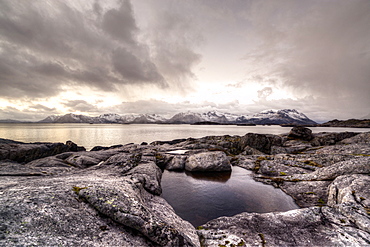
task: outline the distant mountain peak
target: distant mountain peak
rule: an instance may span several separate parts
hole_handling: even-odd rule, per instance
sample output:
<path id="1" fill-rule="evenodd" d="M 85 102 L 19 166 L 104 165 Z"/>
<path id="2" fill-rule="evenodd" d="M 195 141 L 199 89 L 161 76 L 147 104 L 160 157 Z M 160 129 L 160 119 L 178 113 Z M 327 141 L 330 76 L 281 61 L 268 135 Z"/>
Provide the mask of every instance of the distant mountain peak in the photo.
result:
<path id="1" fill-rule="evenodd" d="M 114 113 L 109 113 L 103 114 L 97 117 L 92 117 L 70 113 L 61 116 L 55 115 L 50 116 L 39 122 L 46 123 L 166 123 L 189 124 L 200 122 L 211 122 L 237 124 L 241 123 L 264 124 L 317 124 L 305 115 L 294 109 L 287 109 L 277 110 L 271 109 L 262 111 L 251 116 L 238 114 L 224 113 L 217 111 L 210 111 L 202 113 L 198 113 L 189 111 L 177 113 L 170 118 L 166 118 L 158 114 L 129 114 L 121 115 Z"/>

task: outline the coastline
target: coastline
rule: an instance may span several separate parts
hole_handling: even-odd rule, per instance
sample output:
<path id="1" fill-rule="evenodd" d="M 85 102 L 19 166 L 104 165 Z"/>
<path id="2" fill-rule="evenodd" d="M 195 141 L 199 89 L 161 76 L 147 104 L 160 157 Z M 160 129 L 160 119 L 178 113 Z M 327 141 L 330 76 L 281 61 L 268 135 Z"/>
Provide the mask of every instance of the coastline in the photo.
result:
<path id="1" fill-rule="evenodd" d="M 0 144 L 1 163 L 0 170 L 2 194 L 0 205 L 0 243 L 9 246 L 24 244 L 53 245 L 77 245 L 81 243 L 94 246 L 115 245 L 156 246 L 170 246 L 267 245 L 276 246 L 303 243 L 310 245 L 364 245 L 370 241 L 369 225 L 370 221 L 370 193 L 367 186 L 370 179 L 370 132 L 358 133 L 347 132 L 313 134 L 308 128 L 293 128 L 288 135 L 255 134 L 251 133 L 241 136 L 211 136 L 173 141 L 153 142 L 147 145 L 129 144 L 112 147 L 101 147 L 91 151 L 84 151 L 75 144 L 26 144 L 7 141 Z M 234 165 L 253 171 L 255 180 L 273 185 L 294 198 L 301 209 L 284 212 L 258 214 L 254 213 L 244 213 L 212 220 L 196 229 L 189 223 L 178 217 L 164 199 L 160 197 L 161 191 L 160 181 L 163 169 L 189 171 L 196 169 L 205 171 L 230 169 Z M 177 150 L 190 150 L 184 154 L 168 153 Z M 203 160 L 198 165 L 197 160 Z"/>

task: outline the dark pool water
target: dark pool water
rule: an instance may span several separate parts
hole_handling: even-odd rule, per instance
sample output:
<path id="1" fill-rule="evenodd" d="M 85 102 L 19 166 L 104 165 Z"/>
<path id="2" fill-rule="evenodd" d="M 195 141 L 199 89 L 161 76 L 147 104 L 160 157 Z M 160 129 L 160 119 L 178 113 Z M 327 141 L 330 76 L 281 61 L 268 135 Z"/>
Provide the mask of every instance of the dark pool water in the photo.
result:
<path id="1" fill-rule="evenodd" d="M 254 181 L 250 175 L 252 173 L 245 169 L 233 166 L 231 172 L 223 172 L 201 173 L 182 172 L 164 171 L 162 179 L 162 195 L 173 208 L 178 215 L 195 226 L 201 225 L 212 219 L 222 216 L 231 216 L 243 212 L 255 212 L 262 213 L 267 212 L 286 211 L 299 208 L 294 202 L 292 198 L 280 190 L 268 185 Z"/>

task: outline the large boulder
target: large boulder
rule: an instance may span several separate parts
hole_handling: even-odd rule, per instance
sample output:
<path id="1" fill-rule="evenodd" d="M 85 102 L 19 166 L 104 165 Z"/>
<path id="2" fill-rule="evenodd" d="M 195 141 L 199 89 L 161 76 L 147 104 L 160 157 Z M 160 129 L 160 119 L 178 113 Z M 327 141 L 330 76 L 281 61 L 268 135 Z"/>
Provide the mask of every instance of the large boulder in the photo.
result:
<path id="1" fill-rule="evenodd" d="M 306 141 L 310 141 L 312 138 L 313 140 L 312 130 L 311 130 L 308 128 L 300 126 L 297 126 L 292 128 L 288 136 L 288 138 L 297 139 L 305 140 Z"/>
<path id="2" fill-rule="evenodd" d="M 282 139 L 280 136 L 274 135 L 258 134 L 252 133 L 248 133 L 240 138 L 239 144 L 239 148 L 240 150 L 244 150 L 247 146 L 260 151 L 264 153 L 269 154 L 271 153 L 271 147 L 274 146 L 281 146 L 282 144 Z"/>
<path id="3" fill-rule="evenodd" d="M 230 161 L 229 160 L 225 153 L 220 151 L 216 151 L 214 152 L 207 152 L 190 155 L 187 160 L 185 166 L 185 170 L 190 171 L 230 171 L 231 169 Z"/>

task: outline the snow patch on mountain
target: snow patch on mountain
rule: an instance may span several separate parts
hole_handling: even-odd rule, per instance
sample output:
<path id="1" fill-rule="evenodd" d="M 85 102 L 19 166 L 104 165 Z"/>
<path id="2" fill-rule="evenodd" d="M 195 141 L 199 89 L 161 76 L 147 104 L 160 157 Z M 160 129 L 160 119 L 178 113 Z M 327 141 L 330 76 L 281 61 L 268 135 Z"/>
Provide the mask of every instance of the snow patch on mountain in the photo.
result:
<path id="1" fill-rule="evenodd" d="M 162 123 L 185 124 L 192 124 L 198 122 L 211 122 L 237 124 L 241 123 L 264 124 L 316 124 L 316 123 L 303 114 L 294 109 L 284 109 L 282 110 L 266 110 L 251 116 L 247 115 L 240 115 L 215 111 L 211 111 L 204 113 L 199 113 L 187 111 L 176 114 L 169 119 L 157 114 L 130 114 L 122 115 L 111 113 L 103 114 L 97 117 L 91 117 L 82 115 L 68 114 L 62 116 L 52 115 L 39 122 L 50 123 L 141 123 Z"/>

